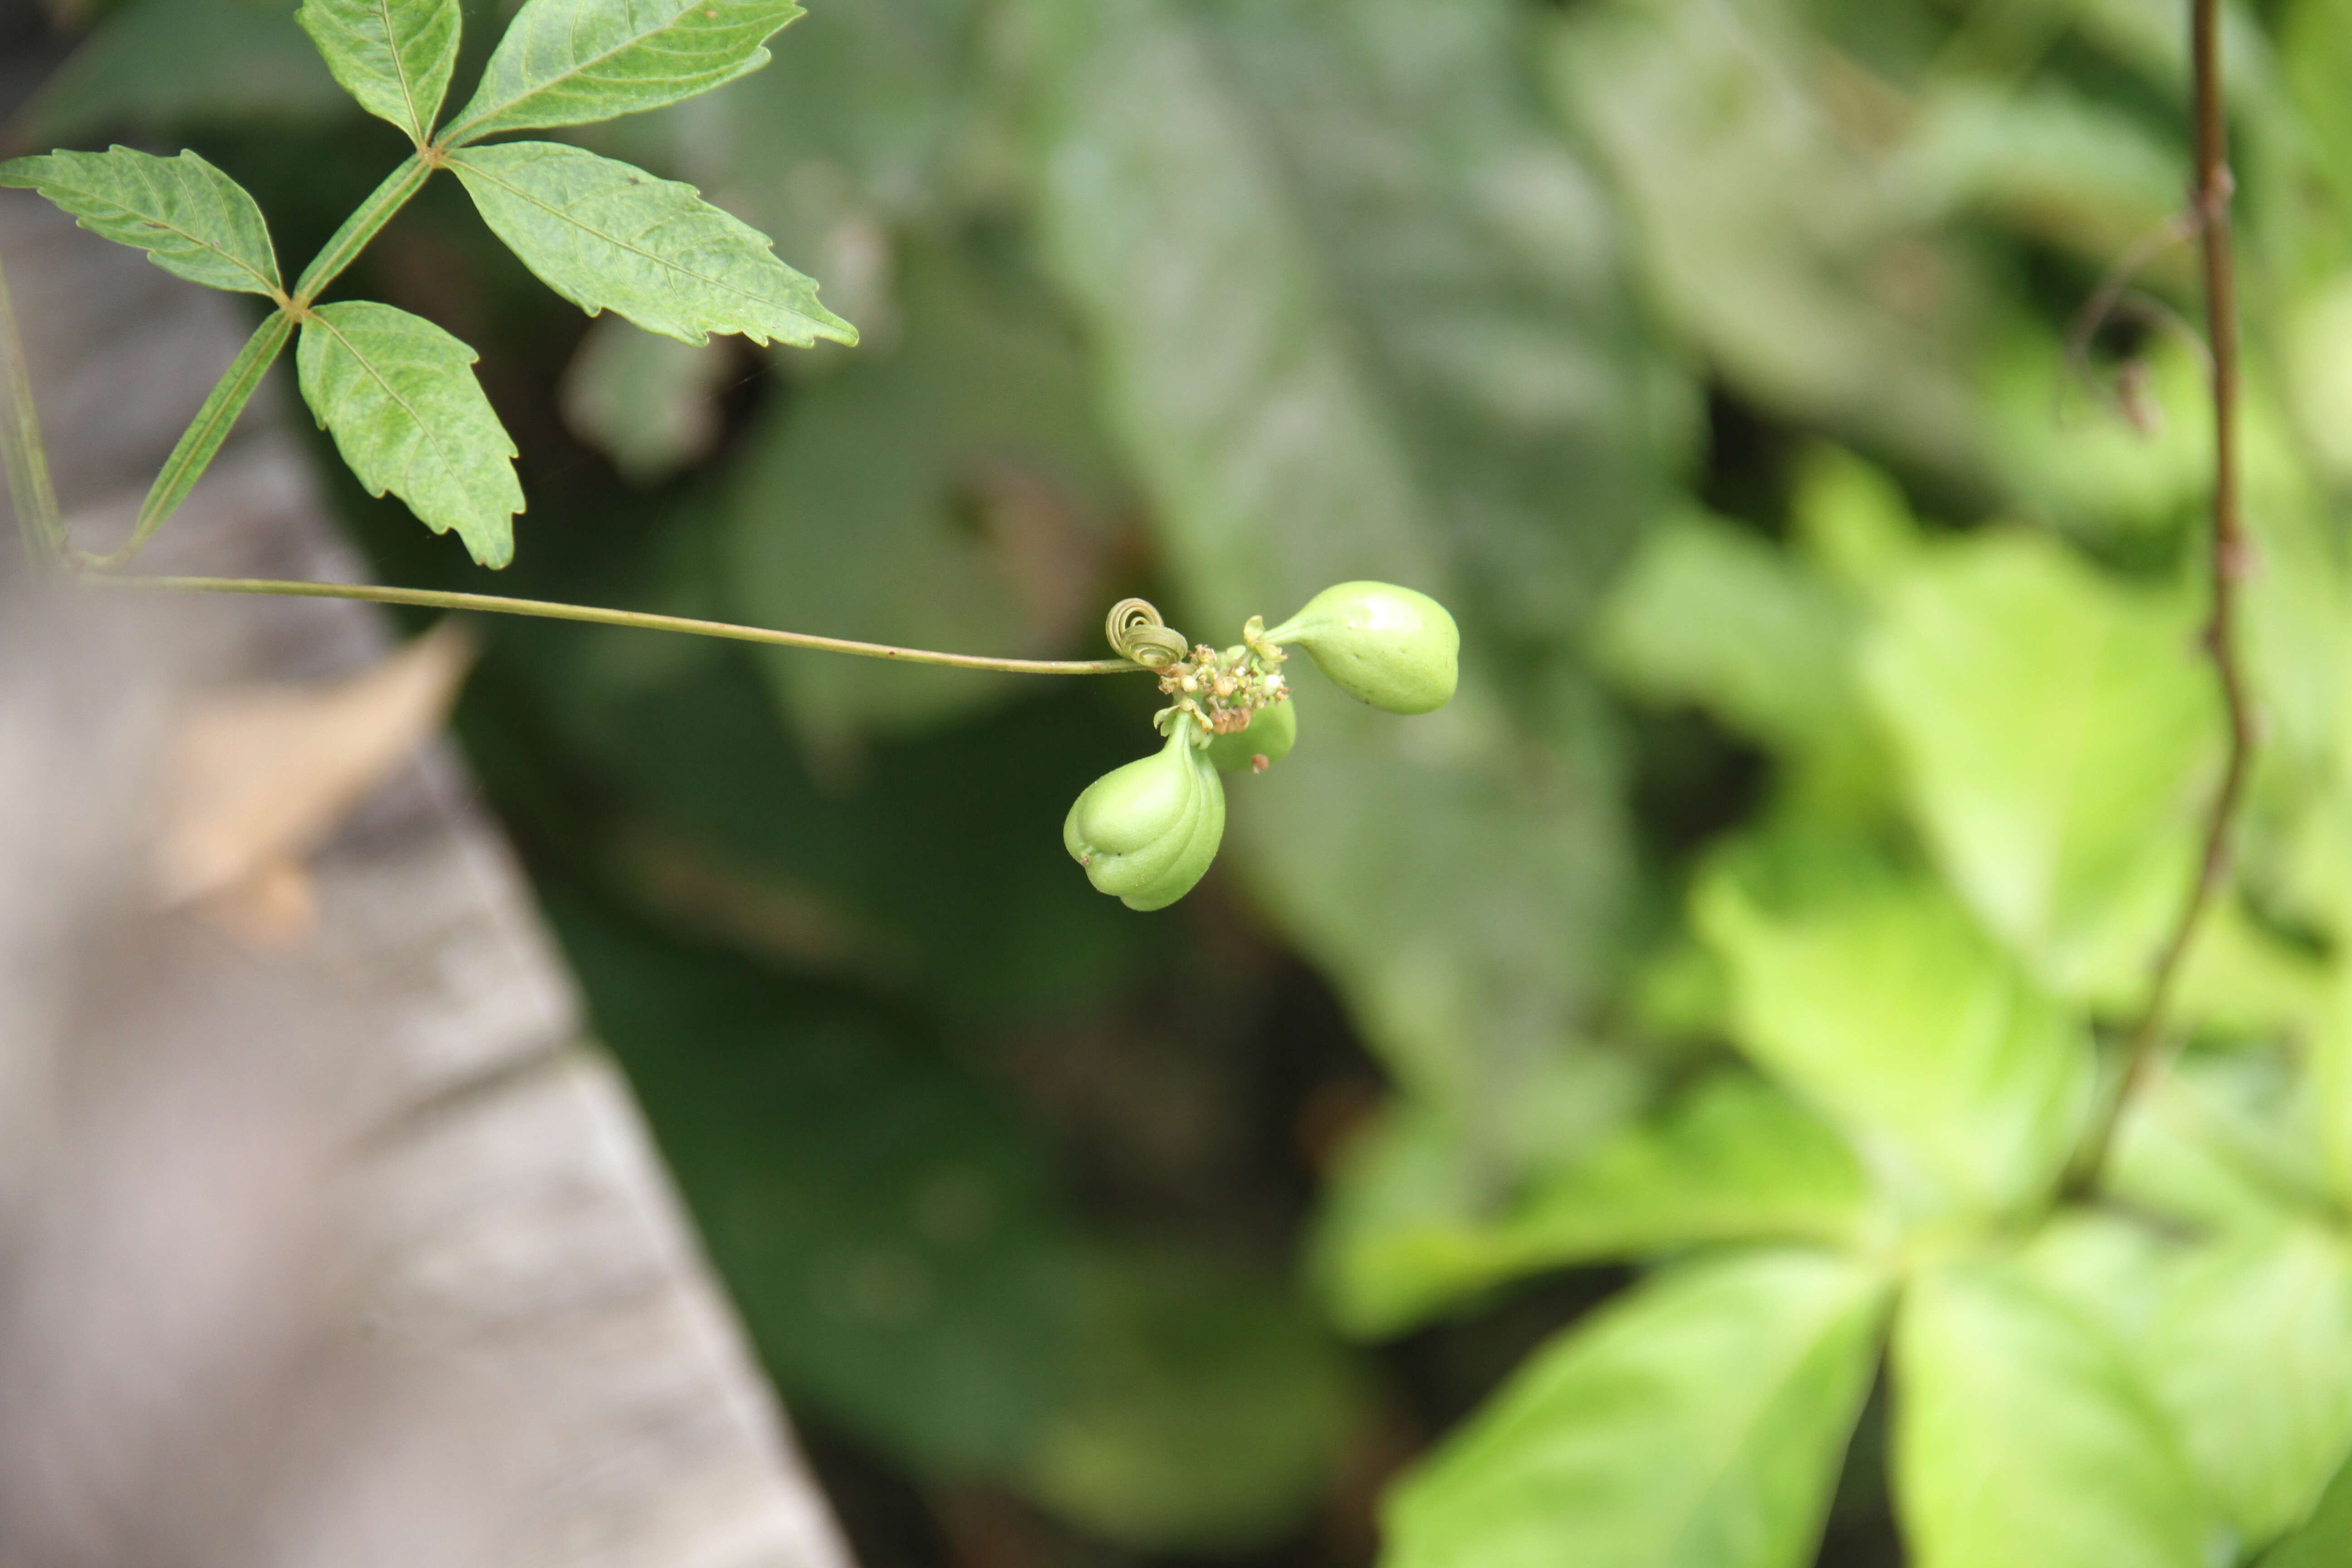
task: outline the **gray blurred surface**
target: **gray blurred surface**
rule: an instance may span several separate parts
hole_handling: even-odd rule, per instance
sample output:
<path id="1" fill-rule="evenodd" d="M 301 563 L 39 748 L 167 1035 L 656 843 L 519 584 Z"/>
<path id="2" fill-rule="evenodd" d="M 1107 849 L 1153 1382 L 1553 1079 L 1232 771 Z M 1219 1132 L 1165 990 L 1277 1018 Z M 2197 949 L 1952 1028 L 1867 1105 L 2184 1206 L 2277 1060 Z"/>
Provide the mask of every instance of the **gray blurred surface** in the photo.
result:
<path id="1" fill-rule="evenodd" d="M 250 950 L 188 914 L 157 912 L 148 886 L 159 761 L 172 715 L 194 694 L 237 680 L 322 679 L 367 665 L 389 645 L 382 620 L 360 605 L 40 592 L 12 542 L 0 555 L 0 1568 L 135 1564 L 843 1568 L 848 1560 L 616 1072 L 583 1038 L 578 999 L 520 876 L 452 752 L 436 746 L 365 804 L 315 859 L 320 924 L 291 948 Z M 64 504 L 86 545 L 117 537 L 178 430 L 248 329 L 238 303 L 180 281 L 66 223 L 28 193 L 0 192 L 0 233 Z M 350 578 L 357 566 L 329 531 L 289 427 L 290 387 L 271 387 L 141 570 Z"/>

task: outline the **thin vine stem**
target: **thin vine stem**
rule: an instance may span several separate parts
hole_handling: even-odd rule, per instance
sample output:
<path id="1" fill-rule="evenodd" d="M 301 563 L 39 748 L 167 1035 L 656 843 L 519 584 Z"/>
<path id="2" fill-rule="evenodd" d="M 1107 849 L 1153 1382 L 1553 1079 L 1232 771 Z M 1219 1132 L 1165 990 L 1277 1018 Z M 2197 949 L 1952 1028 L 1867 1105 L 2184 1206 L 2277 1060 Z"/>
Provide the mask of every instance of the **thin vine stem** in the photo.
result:
<path id="1" fill-rule="evenodd" d="M 2248 682 L 2237 651 L 2238 590 L 2250 564 L 2242 510 L 2239 441 L 2241 374 L 2226 113 L 2220 58 L 2219 0 L 2194 0 L 2191 21 L 2195 165 L 2191 208 L 2200 246 L 2211 368 L 2214 464 L 2210 572 L 2211 607 L 2206 639 L 2223 701 L 2229 742 L 2223 776 L 2208 812 L 2197 877 L 2161 953 L 2143 1003 L 2126 1036 L 2123 1066 L 2095 1116 L 2062 1184 L 2062 1197 L 2082 1197 L 2098 1184 L 2125 1109 L 2152 1078 L 2162 1057 L 2169 1004 L 2190 944 L 2226 880 L 2233 827 L 2257 740 Z"/>
<path id="2" fill-rule="evenodd" d="M 1152 673 L 1146 666 L 1126 658 L 1097 660 L 1051 660 L 1012 658 L 919 649 L 673 616 L 469 593 L 304 581 L 163 575 L 82 574 L 78 580 L 91 586 L 118 589 L 351 600 L 408 606 L 511 615 L 674 633 L 964 669 L 1064 676 Z"/>

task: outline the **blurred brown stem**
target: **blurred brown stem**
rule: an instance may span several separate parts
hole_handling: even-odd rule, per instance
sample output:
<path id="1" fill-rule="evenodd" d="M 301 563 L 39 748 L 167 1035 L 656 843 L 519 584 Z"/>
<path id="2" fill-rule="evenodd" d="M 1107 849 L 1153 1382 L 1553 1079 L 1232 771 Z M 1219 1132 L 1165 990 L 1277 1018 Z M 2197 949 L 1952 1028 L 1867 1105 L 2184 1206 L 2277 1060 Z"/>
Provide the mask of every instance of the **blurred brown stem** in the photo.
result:
<path id="1" fill-rule="evenodd" d="M 2103 1100 L 2061 1184 L 2062 1198 L 2080 1198 L 2098 1184 L 2124 1110 L 2153 1075 L 2160 1058 L 2168 1004 L 2188 950 L 2227 877 L 2233 822 L 2244 790 L 2255 742 L 2250 695 L 2236 649 L 2237 592 L 2249 565 L 2242 510 L 2238 444 L 2240 357 L 2231 207 L 2234 184 L 2228 164 L 2227 125 L 2220 62 L 2219 0 L 2194 0 L 2191 18 L 2195 165 L 2190 210 L 2200 243 L 2214 410 L 2214 463 L 2210 563 L 2211 610 L 2206 637 L 2223 699 L 2229 747 L 2222 780 L 2209 811 L 2197 877 L 2158 963 L 2145 1000 L 2129 1030 L 2122 1069 Z"/>

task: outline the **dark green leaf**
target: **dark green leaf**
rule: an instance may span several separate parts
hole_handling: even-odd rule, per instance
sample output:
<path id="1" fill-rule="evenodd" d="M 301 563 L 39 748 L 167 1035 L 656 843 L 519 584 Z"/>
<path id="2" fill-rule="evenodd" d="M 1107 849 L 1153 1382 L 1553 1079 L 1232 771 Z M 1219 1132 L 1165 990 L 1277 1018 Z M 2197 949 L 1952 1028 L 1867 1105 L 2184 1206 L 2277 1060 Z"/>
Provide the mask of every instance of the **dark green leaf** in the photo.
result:
<path id="1" fill-rule="evenodd" d="M 513 552 L 511 517 L 524 509 L 524 499 L 511 462 L 517 452 L 469 368 L 478 357 L 466 344 L 434 324 L 387 305 L 357 300 L 318 307 L 304 321 L 296 359 L 303 397 L 371 495 L 397 494 L 436 533 L 455 529 L 478 563 L 494 567 L 507 565 Z"/>
<path id="2" fill-rule="evenodd" d="M 892 345 L 861 354 L 762 416 L 727 491 L 724 543 L 729 612 L 756 621 L 900 644 L 1036 657 L 1093 652 L 1099 645 L 1110 515 L 1120 491 L 1092 410 L 1080 348 L 1060 322 L 959 247 L 908 244 L 899 258 L 902 315 Z M 1001 704 L 1025 679 L 918 668 L 859 659 L 814 659 L 781 650 L 759 662 L 797 729 L 823 752 L 837 756 L 875 735 L 905 734 L 982 705 Z"/>
<path id="3" fill-rule="evenodd" d="M 460 0 L 305 0 L 296 17 L 317 47 L 339 83 L 370 112 L 397 126 L 420 146 L 429 140 L 457 57 L 461 26 Z"/>
<path id="4" fill-rule="evenodd" d="M 1390 1496 L 1385 1568 L 1482 1568 L 1574 1563 L 1622 1568 L 1800 1568 L 1814 1552 L 1843 1452 L 1874 1365 L 1885 1285 L 1868 1268 L 1815 1253 L 1763 1253 L 1684 1266 L 1661 1275 L 1540 1352 L 1493 1403 Z"/>
<path id="5" fill-rule="evenodd" d="M 155 265 L 179 277 L 216 289 L 273 296 L 281 290 L 277 263 L 265 221 L 254 198 L 234 181 L 192 151 L 164 159 L 119 145 L 103 153 L 62 151 L 0 163 L 0 186 L 32 187 L 77 218 L 83 226 L 120 243 L 145 249 Z"/>
<path id="6" fill-rule="evenodd" d="M 856 331 L 817 303 L 815 284 L 774 258 L 768 238 L 732 216 L 701 200 L 694 188 L 572 146 L 530 142 L 464 149 L 448 159 L 487 223 L 537 276 L 593 315 L 609 307 L 646 330 L 700 345 L 711 331 L 742 334 L 763 345 L 773 339 L 805 347 L 820 337 L 854 345 Z"/>
<path id="7" fill-rule="evenodd" d="M 771 57 L 761 44 L 803 11 L 793 0 L 526 0 L 497 46 L 473 98 L 459 110 L 441 141 L 454 147 L 501 132 L 593 122 L 688 99 L 761 67 Z"/>
<path id="8" fill-rule="evenodd" d="M 348 116 L 352 104 L 298 29 L 287 27 L 283 4 L 255 4 L 253 0 L 133 0 L 104 11 L 102 20 L 47 80 L 23 113 L 27 137 L 65 142 L 133 128 L 163 132 L 195 120 L 313 122 Z"/>
<path id="9" fill-rule="evenodd" d="M 1279 1286 L 1180 1256 L 1106 1250 L 1090 1258 L 1078 1288 L 1076 1396 L 1048 1421 L 1027 1468 L 1026 1485 L 1045 1506 L 1097 1533 L 1150 1552 L 1225 1552 L 1264 1542 L 1297 1528 L 1330 1482 L 1358 1409 L 1358 1388 L 1344 1353 Z"/>

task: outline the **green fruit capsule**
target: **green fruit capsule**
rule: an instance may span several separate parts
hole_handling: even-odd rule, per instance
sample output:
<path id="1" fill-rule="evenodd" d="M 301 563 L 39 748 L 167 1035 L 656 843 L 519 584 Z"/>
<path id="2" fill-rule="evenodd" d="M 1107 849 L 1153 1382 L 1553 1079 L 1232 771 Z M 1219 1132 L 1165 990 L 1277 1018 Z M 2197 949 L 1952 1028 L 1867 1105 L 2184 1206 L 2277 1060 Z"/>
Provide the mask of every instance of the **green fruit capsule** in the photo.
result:
<path id="1" fill-rule="evenodd" d="M 1177 901 L 1197 883 L 1215 857 L 1226 818 L 1223 785 L 1202 750 L 1192 745 L 1191 721 L 1179 721 L 1162 751 L 1104 774 L 1080 795 L 1065 821 L 1065 847 L 1085 868 L 1091 885 L 1138 910 L 1157 910 Z"/>
<path id="2" fill-rule="evenodd" d="M 1211 764 L 1223 773 L 1258 769 L 1257 758 L 1263 757 L 1267 766 L 1281 760 L 1294 747 L 1297 732 L 1295 704 L 1284 700 L 1256 710 L 1245 730 L 1215 736 L 1204 752 Z"/>
<path id="3" fill-rule="evenodd" d="M 1396 585 L 1367 581 L 1339 584 L 1317 595 L 1300 612 L 1265 635 L 1274 643 L 1304 647 L 1319 668 L 1343 689 L 1370 704 L 1401 714 L 1426 713 L 1442 706 L 1453 696 L 1457 683 L 1459 636 L 1455 623 L 1444 607 L 1425 595 Z"/>

